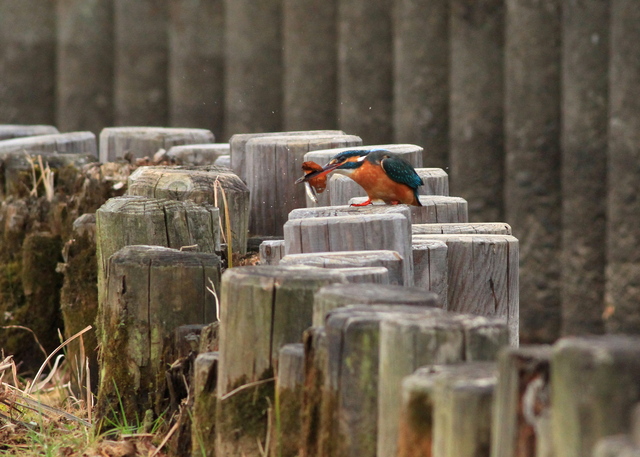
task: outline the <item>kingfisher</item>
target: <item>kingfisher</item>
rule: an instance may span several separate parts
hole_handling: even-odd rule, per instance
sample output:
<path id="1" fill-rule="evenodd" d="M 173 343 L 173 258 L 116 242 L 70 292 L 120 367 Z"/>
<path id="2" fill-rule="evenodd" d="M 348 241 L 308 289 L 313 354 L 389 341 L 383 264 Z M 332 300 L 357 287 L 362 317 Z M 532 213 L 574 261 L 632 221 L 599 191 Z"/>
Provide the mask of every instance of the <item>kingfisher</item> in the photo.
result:
<path id="1" fill-rule="evenodd" d="M 372 200 L 381 200 L 388 204 L 396 205 L 400 203 L 417 206 L 421 206 L 417 190 L 424 182 L 409 162 L 385 149 L 359 150 L 342 151 L 336 155 L 323 167 L 319 170 L 308 171 L 307 167 L 305 176 L 297 180 L 296 183 L 307 182 L 323 177 L 332 171 L 347 176 L 363 187 L 368 197 L 367 201 L 351 206 L 364 206 L 372 204 Z"/>

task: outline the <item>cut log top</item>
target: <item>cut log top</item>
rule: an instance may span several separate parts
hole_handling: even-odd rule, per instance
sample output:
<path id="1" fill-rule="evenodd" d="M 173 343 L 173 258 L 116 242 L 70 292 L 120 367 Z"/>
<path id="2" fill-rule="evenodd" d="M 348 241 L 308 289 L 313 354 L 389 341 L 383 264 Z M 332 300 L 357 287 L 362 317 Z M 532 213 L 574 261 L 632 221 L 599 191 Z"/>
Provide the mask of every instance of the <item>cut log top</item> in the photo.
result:
<path id="1" fill-rule="evenodd" d="M 422 167 L 422 156 L 423 148 L 419 146 L 410 144 L 386 144 L 382 145 L 372 145 L 336 148 L 309 152 L 304 156 L 304 160 L 316 162 L 320 165 L 324 165 L 329 162 L 332 157 L 341 152 L 352 150 L 369 150 L 384 149 L 400 156 L 416 168 Z"/>
<path id="2" fill-rule="evenodd" d="M 244 152 L 246 143 L 252 139 L 262 137 L 285 136 L 295 136 L 300 135 L 304 136 L 317 135 L 332 135 L 336 136 L 341 135 L 347 135 L 342 130 L 316 130 L 314 131 L 302 131 L 280 132 L 253 133 L 241 134 L 236 134 L 231 137 L 229 142 L 232 154 L 237 151 L 241 154 Z"/>
<path id="3" fill-rule="evenodd" d="M 43 154 L 49 153 L 70 154 L 91 154 L 97 157 L 96 136 L 91 132 L 72 132 L 68 133 L 32 136 L 0 141 L 0 156 L 14 153 Z"/>
<path id="4" fill-rule="evenodd" d="M 395 285 L 351 284 L 334 284 L 324 287 L 317 292 L 315 296 L 315 300 L 331 301 L 342 306 L 354 304 L 365 304 L 369 305 L 380 304 L 407 305 L 414 306 L 436 307 L 440 307 L 437 295 L 424 289 L 416 287 L 407 287 Z"/>
<path id="5" fill-rule="evenodd" d="M 230 148 L 229 143 L 210 143 L 208 144 L 194 144 L 174 146 L 167 151 L 167 157 L 179 165 L 209 165 L 214 164 L 217 159 L 221 156 L 229 154 Z"/>
<path id="6" fill-rule="evenodd" d="M 400 214 L 410 220 L 410 208 L 406 205 L 371 205 L 364 207 L 353 207 L 347 205 L 343 206 L 331 206 L 311 208 L 303 208 L 295 209 L 289 213 L 288 220 L 323 217 L 344 216 L 352 216 L 368 214 Z"/>
<path id="7" fill-rule="evenodd" d="M 421 239 L 415 235 L 448 234 L 493 234 L 512 235 L 512 231 L 509 224 L 497 222 L 491 223 L 442 223 L 420 224 L 412 224 L 413 240 Z"/>
<path id="8" fill-rule="evenodd" d="M 338 134 L 326 133 L 328 134 L 292 135 L 287 134 L 268 136 L 261 136 L 250 139 L 245 145 L 245 152 L 248 153 L 250 149 L 257 147 L 266 147 L 270 146 L 279 147 L 292 147 L 296 146 L 302 149 L 306 149 L 306 151 L 322 150 L 339 146 L 347 145 L 350 147 L 358 147 L 362 143 L 362 139 L 356 135 Z"/>
<path id="9" fill-rule="evenodd" d="M 170 248 L 158 246 L 135 245 L 125 247 L 113 254 L 110 261 L 115 264 L 122 263 L 158 266 L 162 265 L 187 267 L 192 266 L 196 267 L 200 266 L 219 267 L 221 262 L 220 257 L 211 253 L 187 251 L 182 251 Z"/>
<path id="10" fill-rule="evenodd" d="M 372 264 L 370 262 L 389 261 L 398 261 L 402 259 L 396 251 L 384 250 L 370 250 L 368 251 L 342 251 L 311 254 L 289 254 L 282 259 L 282 264 L 294 264 L 307 263 L 312 257 L 315 261 L 313 266 L 334 268 L 341 267 L 359 267 Z"/>
<path id="11" fill-rule="evenodd" d="M 274 279 L 285 279 L 288 281 L 293 281 L 302 285 L 307 281 L 330 279 L 338 279 L 337 282 L 346 283 L 346 280 L 342 274 L 334 270 L 301 265 L 293 266 L 248 266 L 238 267 L 226 270 L 223 275 L 223 279 L 228 282 L 233 282 L 242 278 L 246 280 L 249 278 L 255 278 L 259 281 L 265 278 Z"/>
<path id="12" fill-rule="evenodd" d="M 9 139 L 33 136 L 58 134 L 59 132 L 56 127 L 48 125 L 27 125 L 5 124 L 0 124 L 0 140 L 5 140 Z"/>

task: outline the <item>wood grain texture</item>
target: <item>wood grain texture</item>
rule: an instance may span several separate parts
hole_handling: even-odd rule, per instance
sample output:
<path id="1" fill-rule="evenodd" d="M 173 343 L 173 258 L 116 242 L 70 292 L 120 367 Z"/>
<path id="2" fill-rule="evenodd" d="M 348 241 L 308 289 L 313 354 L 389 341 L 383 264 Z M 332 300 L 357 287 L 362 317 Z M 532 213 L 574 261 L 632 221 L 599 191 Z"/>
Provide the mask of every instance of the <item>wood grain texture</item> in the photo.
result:
<path id="1" fill-rule="evenodd" d="M 468 222 L 467 203 L 464 199 L 457 197 L 442 196 L 420 195 L 419 199 L 422 205 L 421 207 L 413 206 L 409 206 L 412 223 L 420 224 L 435 223 L 464 223 Z M 365 197 L 357 197 L 349 200 L 348 204 L 359 204 L 363 203 L 368 199 Z M 379 202 L 369 206 L 389 206 Z"/>
<path id="2" fill-rule="evenodd" d="M 483 222 L 478 223 L 438 223 L 416 224 L 412 224 L 412 232 L 414 240 L 420 240 L 419 235 L 442 234 L 491 234 L 512 235 L 512 230 L 509 224 L 498 222 Z"/>
<path id="3" fill-rule="evenodd" d="M 413 285 L 413 265 L 410 236 L 410 224 L 406 217 L 399 214 L 373 214 L 358 216 L 319 217 L 314 218 L 289 220 L 284 226 L 285 248 L 285 254 L 365 250 L 390 250 L 398 252 L 403 259 L 404 277 L 404 285 Z"/>
<path id="4" fill-rule="evenodd" d="M 344 131 L 338 130 L 311 130 L 309 131 L 271 132 L 261 133 L 244 133 L 234 134 L 229 140 L 231 154 L 231 168 L 242 180 L 246 182 L 247 176 L 247 168 L 246 145 L 251 139 L 263 137 L 288 136 L 295 136 L 300 135 L 307 136 L 311 135 L 328 136 L 346 135 Z"/>
<path id="5" fill-rule="evenodd" d="M 448 278 L 447 255 L 447 245 L 441 241 L 416 241 L 415 238 L 412 242 L 412 248 L 414 267 L 414 284 L 418 287 L 423 288 L 437 294 L 444 309 L 448 309 Z"/>
<path id="6" fill-rule="evenodd" d="M 362 141 L 359 137 L 350 135 L 316 135 L 270 136 L 250 139 L 246 144 L 246 181 L 251 193 L 251 212 L 250 233 L 257 235 L 281 235 L 283 226 L 289 212 L 296 208 L 306 207 L 306 193 L 303 185 L 294 182 L 303 175 L 302 168 L 305 154 L 310 151 L 330 148 L 360 145 Z"/>
<path id="7" fill-rule="evenodd" d="M 223 155 L 229 155 L 230 148 L 228 143 L 212 143 L 208 144 L 199 144 L 174 146 L 167 150 L 167 157 L 178 165 L 202 166 L 203 165 L 214 165 L 217 159 Z"/>
<path id="8" fill-rule="evenodd" d="M 279 404 L 279 417 L 277 422 L 274 414 L 272 421 L 272 430 L 277 430 L 275 437 L 272 441 L 272 453 L 284 457 L 297 457 L 301 446 L 301 437 L 302 401 L 304 381 L 304 369 L 305 355 L 303 343 L 295 343 L 282 346 L 279 353 L 278 361 L 276 390 L 278 394 Z"/>
<path id="9" fill-rule="evenodd" d="M 249 191 L 245 184 L 233 173 L 225 168 L 210 165 L 199 167 L 156 167 L 150 166 L 140 167 L 129 176 L 127 194 L 153 198 L 183 201 L 188 200 L 199 204 L 204 203 L 211 205 L 219 209 L 221 236 L 226 238 L 227 223 L 225 209 L 225 197 L 228 205 L 229 221 L 234 252 L 246 253 L 247 244 L 249 213 Z"/>
<path id="10" fill-rule="evenodd" d="M 303 341 L 305 354 L 304 367 L 304 385 L 302 405 L 301 432 L 301 447 L 300 452 L 301 456 L 306 457 L 321 455 L 328 455 L 331 436 L 323 435 L 321 431 L 330 429 L 325 419 L 329 417 L 328 411 L 329 407 L 328 364 L 328 344 L 324 327 L 311 327 L 304 332 Z"/>
<path id="11" fill-rule="evenodd" d="M 102 357 L 98 406 L 99 417 L 108 416 L 120 408 L 120 400 L 128 420 L 135 420 L 136 414 L 141 417 L 147 409 L 151 409 L 159 415 L 166 405 L 164 396 L 165 364 L 173 361 L 164 359 L 175 327 L 186 324 L 199 324 L 214 321 L 216 315 L 214 298 L 208 291 L 209 279 L 218 287 L 220 280 L 220 258 L 214 254 L 181 251 L 155 246 L 126 246 L 110 257 L 105 282 L 104 300 L 100 305 L 97 325 Z"/>
<path id="12" fill-rule="evenodd" d="M 300 264 L 324 268 L 347 268 L 370 267 L 384 267 L 387 271 L 387 283 L 399 285 L 403 283 L 403 261 L 399 254 L 395 251 L 348 251 L 324 253 L 300 254 L 289 254 L 282 258 L 281 264 L 286 265 L 291 265 Z"/>
<path id="13" fill-rule="evenodd" d="M 194 449 L 204 450 L 202 457 L 215 457 L 215 414 L 211 414 L 216 408 L 216 390 L 219 356 L 219 352 L 201 352 L 196 358 L 194 364 L 193 387 L 194 402 L 193 406 L 192 427 L 192 445 Z"/>
<path id="14" fill-rule="evenodd" d="M 266 240 L 261 243 L 259 247 L 260 265 L 278 265 L 280 261 L 285 255 L 284 253 L 285 249 L 285 244 L 284 240 Z"/>
<path id="15" fill-rule="evenodd" d="M 495 414 L 493 418 L 492 457 L 518 456 L 529 457 L 545 457 L 554 455 L 549 425 L 551 417 L 550 400 L 550 382 L 552 347 L 545 345 L 503 349 L 498 358 L 499 381 L 495 394 Z"/>
<path id="16" fill-rule="evenodd" d="M 289 220 L 318 217 L 351 216 L 374 214 L 400 214 L 410 220 L 411 212 L 407 205 L 371 205 L 363 207 L 353 207 L 346 205 L 344 206 L 324 206 L 309 208 L 302 208 L 296 209 L 290 212 L 288 218 Z"/>
<path id="17" fill-rule="evenodd" d="M 134 158 L 151 157 L 160 149 L 167 150 L 176 145 L 192 144 L 213 143 L 214 137 L 210 130 L 202 129 L 192 129 L 153 127 L 109 127 L 103 129 L 100 133 L 99 146 L 100 162 L 114 161 L 119 158 L 129 155 Z"/>
<path id="18" fill-rule="evenodd" d="M 24 154 L 24 151 L 31 154 L 38 153 L 45 155 L 54 153 L 65 154 L 90 154 L 97 157 L 96 137 L 92 132 L 74 132 L 58 134 L 50 134 L 31 136 L 21 138 L 7 139 L 0 142 L 0 157 L 7 154 L 18 153 Z"/>
<path id="19" fill-rule="evenodd" d="M 30 125 L 8 124 L 0 124 L 0 141 L 17 138 L 41 135 L 45 135 L 58 134 L 59 132 L 56 127 L 49 125 Z"/>

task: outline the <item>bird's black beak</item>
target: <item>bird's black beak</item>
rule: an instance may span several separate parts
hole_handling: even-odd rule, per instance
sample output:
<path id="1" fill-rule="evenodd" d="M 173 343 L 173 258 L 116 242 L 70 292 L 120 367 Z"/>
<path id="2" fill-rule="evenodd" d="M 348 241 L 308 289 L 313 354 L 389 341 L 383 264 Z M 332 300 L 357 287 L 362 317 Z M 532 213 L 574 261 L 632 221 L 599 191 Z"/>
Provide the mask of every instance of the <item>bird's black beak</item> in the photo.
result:
<path id="1" fill-rule="evenodd" d="M 324 176 L 340 166 L 342 163 L 332 163 L 330 162 L 323 167 L 322 170 L 314 171 L 305 175 L 297 180 L 296 179 L 295 185 L 300 183 L 305 182 L 313 178 Z"/>

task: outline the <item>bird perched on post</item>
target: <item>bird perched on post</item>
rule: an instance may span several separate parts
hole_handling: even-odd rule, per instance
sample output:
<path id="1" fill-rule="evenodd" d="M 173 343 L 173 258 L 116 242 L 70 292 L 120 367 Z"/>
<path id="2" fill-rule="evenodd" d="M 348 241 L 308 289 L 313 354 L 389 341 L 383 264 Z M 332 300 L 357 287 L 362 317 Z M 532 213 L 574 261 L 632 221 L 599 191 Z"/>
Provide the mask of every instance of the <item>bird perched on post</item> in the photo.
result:
<path id="1" fill-rule="evenodd" d="M 417 206 L 422 206 L 416 189 L 424 183 L 411 164 L 405 160 L 387 150 L 381 149 L 373 150 L 349 150 L 337 154 L 320 170 L 310 172 L 295 182 L 308 182 L 313 179 L 319 178 L 333 171 L 350 177 L 364 189 L 368 196 L 368 200 L 360 204 L 355 204 L 351 206 L 363 206 L 371 204 L 373 200 L 381 200 L 388 204 L 396 204 L 400 203 Z"/>

